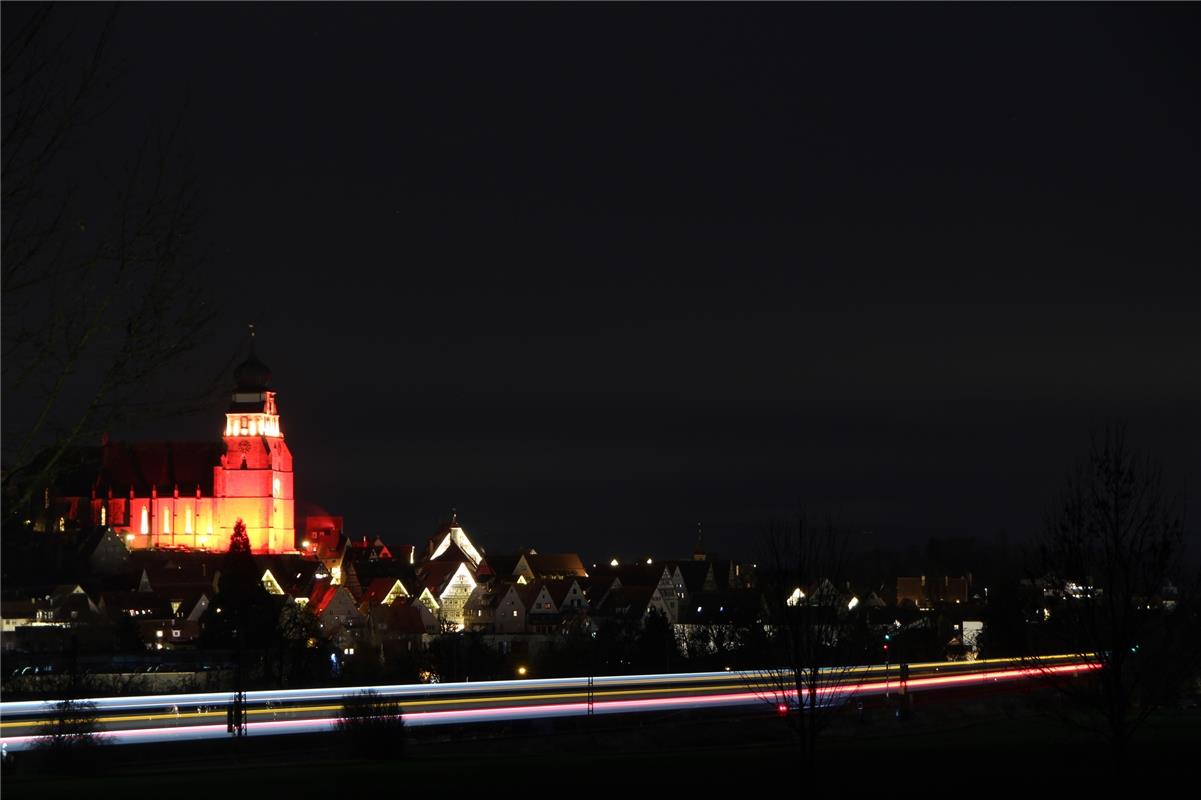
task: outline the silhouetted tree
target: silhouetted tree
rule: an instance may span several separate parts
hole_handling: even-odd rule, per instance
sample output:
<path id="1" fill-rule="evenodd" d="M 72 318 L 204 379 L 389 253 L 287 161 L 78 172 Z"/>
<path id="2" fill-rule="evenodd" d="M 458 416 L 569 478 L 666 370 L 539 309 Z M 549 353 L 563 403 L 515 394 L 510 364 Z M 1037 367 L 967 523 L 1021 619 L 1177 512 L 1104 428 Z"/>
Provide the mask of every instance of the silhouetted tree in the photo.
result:
<path id="1" fill-rule="evenodd" d="M 218 591 L 203 618 L 202 643 L 207 647 L 265 647 L 278 637 L 279 605 L 261 584 L 261 573 L 254 560 L 244 522 L 238 517 L 230 538 L 230 546 L 222 562 Z"/>
<path id="2" fill-rule="evenodd" d="M 213 316 L 194 235 L 196 220 L 193 185 L 180 158 L 179 127 L 152 129 L 126 152 L 105 151 L 101 159 L 81 159 L 76 153 L 89 139 L 102 140 L 104 109 L 114 100 L 112 46 L 119 16 L 117 7 L 31 5 L 5 10 L 3 53 L 3 127 L 0 181 L 3 227 L 0 249 L 0 295 L 3 299 L 3 356 L 0 360 L 6 404 L 3 487 L 5 524 L 21 519 L 71 459 L 77 443 L 95 444 L 103 432 L 134 422 L 205 407 L 219 387 L 218 376 L 182 388 L 157 380 L 168 366 L 177 366 L 196 346 Z"/>
<path id="3" fill-rule="evenodd" d="M 862 617 L 841 591 L 847 570 L 848 552 L 844 539 L 832 525 L 816 530 L 801 517 L 793 528 L 776 528 L 766 534 L 764 567 L 760 572 L 768 622 L 768 659 L 747 673 L 751 688 L 779 711 L 797 738 L 803 765 L 813 767 L 818 739 L 830 722 L 833 715 L 850 700 L 854 692 L 853 677 L 855 668 L 867 662 L 867 645 Z"/>
<path id="4" fill-rule="evenodd" d="M 285 602 L 281 607 L 275 631 L 274 642 L 280 663 L 279 680 L 281 686 L 312 684 L 328 678 L 331 647 L 319 622 L 314 614 L 292 602 Z"/>
<path id="5" fill-rule="evenodd" d="M 679 660 L 679 655 L 672 625 L 663 613 L 653 609 L 645 618 L 644 623 L 635 640 L 634 657 L 634 667 L 637 671 L 649 673 L 670 672 Z"/>
<path id="6" fill-rule="evenodd" d="M 1063 650 L 1095 661 L 1101 667 L 1090 680 L 1062 680 L 1048 673 L 1057 687 L 1072 701 L 1072 709 L 1086 711 L 1086 724 L 1105 735 L 1111 747 L 1110 765 L 1122 771 L 1130 739 L 1150 714 L 1169 697 L 1185 676 L 1195 675 L 1198 660 L 1197 575 L 1186 575 L 1182 561 L 1183 533 L 1179 501 L 1164 490 L 1161 472 L 1149 457 L 1130 448 L 1124 428 L 1118 426 L 1093 437 L 1090 456 L 1069 478 L 1057 505 L 1047 516 L 1038 559 L 1045 595 L 1045 621 L 1037 626 L 1033 662 L 1043 668 L 1049 666 L 1040 653 Z"/>

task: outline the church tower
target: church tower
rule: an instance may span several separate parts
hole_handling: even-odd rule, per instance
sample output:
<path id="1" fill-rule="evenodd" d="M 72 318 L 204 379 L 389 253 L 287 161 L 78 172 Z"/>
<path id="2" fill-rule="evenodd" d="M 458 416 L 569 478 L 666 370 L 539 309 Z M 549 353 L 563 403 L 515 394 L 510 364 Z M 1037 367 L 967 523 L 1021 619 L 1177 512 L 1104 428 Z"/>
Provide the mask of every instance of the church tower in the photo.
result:
<path id="1" fill-rule="evenodd" d="M 218 548 L 225 549 L 237 519 L 244 521 L 253 553 L 276 553 L 295 548 L 295 534 L 292 456 L 284 440 L 274 392 L 269 390 L 271 371 L 255 356 L 253 329 L 249 357 L 235 369 L 235 390 L 227 412 L 224 436 L 225 451 L 218 466 L 214 467 L 214 492 L 218 505 Z"/>

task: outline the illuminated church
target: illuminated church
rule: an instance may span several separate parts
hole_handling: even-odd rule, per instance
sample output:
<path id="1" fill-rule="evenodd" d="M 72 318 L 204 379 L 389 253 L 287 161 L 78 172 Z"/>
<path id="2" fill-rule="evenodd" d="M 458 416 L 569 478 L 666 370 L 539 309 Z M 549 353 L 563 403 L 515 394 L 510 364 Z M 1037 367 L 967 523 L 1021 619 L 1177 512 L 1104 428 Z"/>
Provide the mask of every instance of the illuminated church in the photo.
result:
<path id="1" fill-rule="evenodd" d="M 109 527 L 123 537 L 129 549 L 170 548 L 227 551 L 234 526 L 239 518 L 245 525 L 253 553 L 278 553 L 296 550 L 292 456 L 284 439 L 275 393 L 269 390 L 271 371 L 255 356 L 252 337 L 250 356 L 235 369 L 235 388 L 225 418 L 223 441 L 198 443 L 160 442 L 104 442 L 98 449 L 98 470 L 89 470 L 90 496 L 56 497 L 54 504 L 60 530 L 68 521 Z"/>

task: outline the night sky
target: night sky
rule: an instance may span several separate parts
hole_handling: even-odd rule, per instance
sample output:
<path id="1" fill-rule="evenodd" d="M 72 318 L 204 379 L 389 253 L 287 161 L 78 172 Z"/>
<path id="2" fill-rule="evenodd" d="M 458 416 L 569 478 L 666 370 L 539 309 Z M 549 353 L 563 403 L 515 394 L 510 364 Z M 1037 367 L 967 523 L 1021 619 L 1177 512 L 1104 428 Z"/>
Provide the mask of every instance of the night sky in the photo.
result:
<path id="1" fill-rule="evenodd" d="M 113 47 L 121 63 L 111 106 L 73 153 L 84 171 L 120 158 L 153 122 L 181 118 L 205 211 L 202 229 L 218 318 L 194 365 L 169 367 L 178 382 L 219 368 L 246 345 L 246 323 L 257 325 L 257 352 L 273 370 L 300 498 L 345 516 L 347 533 L 423 543 L 452 506 L 485 549 L 579 550 L 587 557 L 689 554 L 700 522 L 710 549 L 750 557 L 762 526 L 806 506 L 888 546 L 950 535 L 1021 540 L 1034 532 L 1063 475 L 1087 452 L 1090 429 L 1123 419 L 1136 442 L 1156 455 L 1196 520 L 1201 473 L 1201 5 L 845 5 L 302 6 L 134 5 L 121 9 Z M 220 402 L 205 416 L 151 426 L 127 436 L 191 439 L 218 437 L 223 421 Z M 86 31 L 104 9 L 62 9 Z M 29 9 L 4 4 L 5 27 Z"/>

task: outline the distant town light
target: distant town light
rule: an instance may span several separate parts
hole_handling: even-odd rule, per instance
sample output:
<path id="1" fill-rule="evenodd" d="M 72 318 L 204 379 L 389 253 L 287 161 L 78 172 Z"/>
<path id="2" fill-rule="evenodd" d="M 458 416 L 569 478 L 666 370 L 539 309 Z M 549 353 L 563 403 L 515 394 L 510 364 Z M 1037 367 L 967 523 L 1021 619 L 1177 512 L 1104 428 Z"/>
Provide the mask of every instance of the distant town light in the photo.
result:
<path id="1" fill-rule="evenodd" d="M 795 606 L 806 597 L 804 593 L 798 586 L 791 595 L 787 598 L 786 602 L 788 606 Z"/>
<path id="2" fill-rule="evenodd" d="M 848 610 L 852 610 L 859 604 L 859 600 L 857 596 L 853 596 L 849 602 L 847 606 Z"/>
<path id="3" fill-rule="evenodd" d="M 653 562 L 651 557 L 650 559 L 649 556 L 646 560 L 646 564 L 650 566 Z"/>
<path id="4" fill-rule="evenodd" d="M 619 564 L 618 560 L 615 556 L 610 562 L 610 567 L 615 567 L 619 566 Z"/>
<path id="5" fill-rule="evenodd" d="M 524 677 L 527 673 L 527 668 L 524 666 L 519 666 L 517 669 L 517 674 Z"/>

